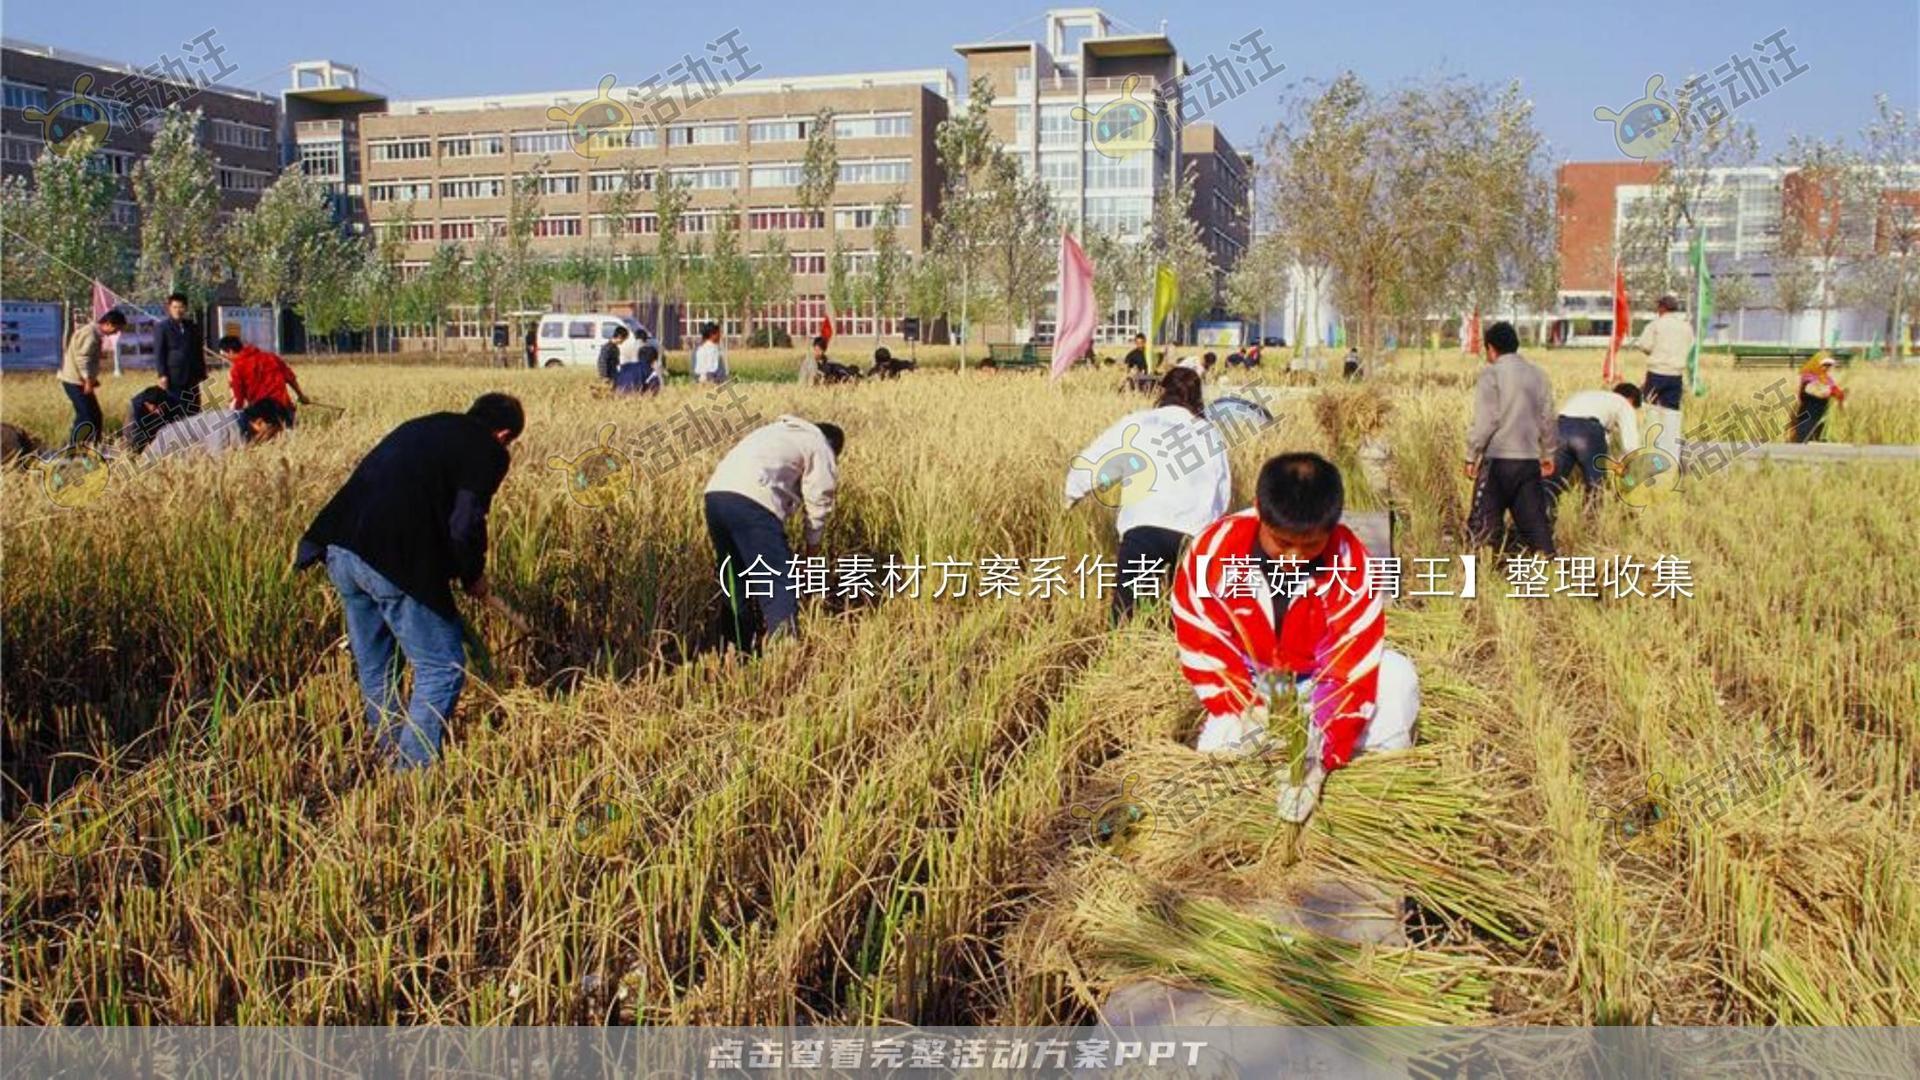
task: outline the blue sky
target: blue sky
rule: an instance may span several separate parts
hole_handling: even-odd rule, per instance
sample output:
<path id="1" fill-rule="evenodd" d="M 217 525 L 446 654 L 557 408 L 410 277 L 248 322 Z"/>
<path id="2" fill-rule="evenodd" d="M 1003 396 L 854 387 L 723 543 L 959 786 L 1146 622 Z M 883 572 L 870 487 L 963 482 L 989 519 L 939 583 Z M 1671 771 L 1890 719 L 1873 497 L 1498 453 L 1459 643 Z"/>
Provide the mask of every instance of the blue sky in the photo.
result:
<path id="1" fill-rule="evenodd" d="M 1639 97 L 1649 74 L 1663 73 L 1670 91 L 1690 72 L 1706 72 L 1782 28 L 1806 72 L 1737 110 L 1759 130 L 1765 154 L 1784 148 L 1788 132 L 1850 136 L 1870 117 L 1874 92 L 1885 92 L 1910 110 L 1920 101 L 1920 4 L 1913 0 L 1829 0 L 1817 5 L 1756 0 L 1689 5 L 1631 0 L 1575 6 L 1545 3 L 1165 3 L 1127 2 L 1105 8 L 1134 29 L 1165 29 L 1194 66 L 1257 28 L 1287 71 L 1210 115 L 1242 149 L 1256 149 L 1290 82 L 1354 70 L 1378 86 L 1447 72 L 1487 82 L 1521 79 L 1557 159 L 1617 158 L 1611 126 L 1592 119 L 1596 105 L 1619 109 Z M 359 65 L 369 87 L 401 99 L 591 87 L 609 70 L 635 83 L 735 26 L 766 76 L 943 66 L 959 71 L 954 42 L 1041 36 L 1043 4 L 1004 0 L 815 4 L 754 2 L 617 6 L 549 0 L 536 5 L 485 0 L 446 5 L 340 0 L 321 4 L 111 1 L 88 6 L 82 18 L 60 3 L 8 4 L 2 28 L 7 35 L 146 65 L 210 28 L 238 70 L 227 82 L 273 92 L 285 85 L 290 61 L 325 57 Z"/>

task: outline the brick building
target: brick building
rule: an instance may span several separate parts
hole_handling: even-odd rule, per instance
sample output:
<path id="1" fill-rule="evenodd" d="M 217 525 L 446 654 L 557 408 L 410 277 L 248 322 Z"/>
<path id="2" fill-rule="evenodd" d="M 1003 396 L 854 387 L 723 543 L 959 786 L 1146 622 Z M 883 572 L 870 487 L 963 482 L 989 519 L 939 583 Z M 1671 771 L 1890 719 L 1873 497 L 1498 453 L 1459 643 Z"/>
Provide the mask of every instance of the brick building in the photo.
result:
<path id="1" fill-rule="evenodd" d="M 132 166 L 148 153 L 160 111 L 170 104 L 203 113 L 198 139 L 214 159 L 223 211 L 251 207 L 280 171 L 281 153 L 278 137 L 279 110 L 273 97 L 215 84 L 232 73 L 210 31 L 188 44 L 201 47 L 179 58 L 164 55 L 149 69 L 7 38 L 0 46 L 0 83 L 5 89 L 0 116 L 0 172 L 31 177 L 32 164 L 49 141 L 57 143 L 85 129 L 103 137 L 94 162 L 121 180 L 122 196 L 114 205 L 113 222 L 130 227 L 138 223 L 131 185 Z"/>
<path id="2" fill-rule="evenodd" d="M 943 68 L 794 78 L 742 78 L 689 105 L 679 93 L 648 102 L 613 97 L 606 89 L 393 103 L 386 112 L 361 117 L 361 161 L 368 219 L 373 230 L 405 229 L 406 262 L 422 267 L 442 242 L 474 242 L 505 228 L 511 179 L 541 166 L 542 186 L 533 247 L 536 255 L 556 256 L 608 243 L 613 230 L 605 204 L 630 174 L 644 188 L 629 216 L 626 242 L 642 255 L 651 250 L 659 226 L 650 191 L 662 169 L 692 192 L 682 232 L 704 239 L 732 214 L 745 252 L 754 252 L 769 232 L 784 237 L 795 275 L 793 299 L 754 321 L 782 327 L 797 338 L 814 332 L 826 310 L 829 223 L 855 271 L 873 254 L 873 227 L 883 203 L 896 194 L 901 200 L 900 242 L 912 257 L 925 249 L 940 182 L 933 132 L 947 114 L 952 79 Z M 809 131 L 822 108 L 833 110 L 839 169 L 829 212 L 802 210 L 798 190 Z M 835 314 L 842 333 L 873 334 L 871 311 Z M 585 141 L 575 140 L 568 121 L 581 118 L 594 129 Z M 881 317 L 880 334 L 894 333 L 891 314 Z M 691 310 L 683 317 L 688 328 L 707 316 Z"/>

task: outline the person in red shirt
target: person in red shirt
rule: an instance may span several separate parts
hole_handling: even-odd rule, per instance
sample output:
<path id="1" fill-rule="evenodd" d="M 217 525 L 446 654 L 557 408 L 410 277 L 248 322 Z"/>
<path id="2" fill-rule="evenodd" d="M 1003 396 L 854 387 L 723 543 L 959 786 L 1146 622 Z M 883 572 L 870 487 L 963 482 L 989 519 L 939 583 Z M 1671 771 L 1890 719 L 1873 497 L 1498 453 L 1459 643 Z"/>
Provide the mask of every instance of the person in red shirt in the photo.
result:
<path id="1" fill-rule="evenodd" d="M 1341 521 L 1345 495 L 1338 467 L 1315 453 L 1290 453 L 1268 460 L 1258 476 L 1255 507 L 1220 518 L 1192 541 L 1175 578 L 1172 609 L 1182 669 L 1208 714 L 1195 747 L 1204 752 L 1253 752 L 1267 739 L 1268 702 L 1255 683 L 1273 678 L 1299 688 L 1310 705 L 1309 768 L 1301 786 L 1282 785 L 1279 810 L 1287 821 L 1304 822 L 1316 804 L 1327 773 L 1346 765 L 1358 752 L 1411 747 L 1419 697 L 1417 676 L 1408 657 L 1384 647 L 1385 613 L 1363 544 Z"/>
<path id="2" fill-rule="evenodd" d="M 303 392 L 291 367 L 278 355 L 241 342 L 236 336 L 228 335 L 219 340 L 218 349 L 230 364 L 229 379 L 233 409 L 241 409 L 263 400 L 271 400 L 280 405 L 289 419 L 293 416 L 293 402 L 288 391 L 297 396 L 301 404 L 307 404 L 310 400 Z"/>

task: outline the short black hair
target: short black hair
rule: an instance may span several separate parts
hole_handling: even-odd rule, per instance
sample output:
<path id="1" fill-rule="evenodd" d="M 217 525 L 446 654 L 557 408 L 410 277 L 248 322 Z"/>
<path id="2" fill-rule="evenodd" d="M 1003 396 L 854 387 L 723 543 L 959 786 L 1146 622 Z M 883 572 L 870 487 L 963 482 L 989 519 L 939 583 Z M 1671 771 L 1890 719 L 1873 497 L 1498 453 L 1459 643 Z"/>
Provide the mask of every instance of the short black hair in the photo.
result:
<path id="1" fill-rule="evenodd" d="M 884 363 L 892 360 L 892 355 L 889 349 L 883 345 L 874 349 L 873 358 L 876 363 Z"/>
<path id="2" fill-rule="evenodd" d="M 1146 339 L 1146 334 L 1137 331 L 1133 336 L 1133 339 L 1138 342 L 1144 342 Z"/>
<path id="3" fill-rule="evenodd" d="M 1642 403 L 1642 395 L 1638 386 L 1628 382 L 1622 382 L 1613 387 L 1613 392 L 1629 401 L 1632 406 L 1636 408 L 1640 407 Z"/>
<path id="4" fill-rule="evenodd" d="M 477 397 L 467 411 L 467 415 L 481 422 L 489 432 L 505 430 L 516 438 L 524 431 L 525 419 L 523 407 L 517 398 L 507 394 L 496 392 L 489 392 Z"/>
<path id="5" fill-rule="evenodd" d="M 629 336 L 629 332 L 625 326 L 616 326 L 612 333 L 612 337 L 615 341 Z"/>
<path id="6" fill-rule="evenodd" d="M 1505 355 L 1517 352 L 1519 347 L 1519 340 L 1517 332 L 1511 323 L 1501 321 L 1493 324 L 1485 332 L 1485 344 L 1492 347 L 1498 355 Z"/>
<path id="7" fill-rule="evenodd" d="M 1330 529 L 1339 521 L 1344 509 L 1344 488 L 1339 468 L 1318 453 L 1294 452 L 1276 456 L 1265 463 L 1259 474 L 1256 487 L 1256 503 L 1260 520 L 1269 527 L 1302 532 Z"/>
<path id="8" fill-rule="evenodd" d="M 127 321 L 123 313 L 115 309 L 110 309 L 98 318 L 97 323 L 110 325 L 119 328 L 124 328 Z"/>
<path id="9" fill-rule="evenodd" d="M 817 348 L 826 349 L 829 344 L 828 339 L 823 336 L 815 336 L 812 340 L 812 346 Z"/>
<path id="10" fill-rule="evenodd" d="M 702 341 L 720 333 L 720 328 L 718 324 L 712 322 L 702 323 L 700 334 Z"/>
<path id="11" fill-rule="evenodd" d="M 221 352 L 239 352 L 243 347 L 243 342 L 235 335 L 225 335 L 218 340 L 216 348 Z"/>
<path id="12" fill-rule="evenodd" d="M 1680 308 L 1679 300 L 1672 293 L 1660 296 L 1656 302 L 1656 310 L 1664 312 L 1677 312 Z"/>
<path id="13" fill-rule="evenodd" d="M 817 422 L 815 426 L 820 430 L 837 459 L 845 444 L 845 436 L 843 430 L 838 426 L 829 422 Z"/>
<path id="14" fill-rule="evenodd" d="M 166 300 L 168 304 L 177 301 L 183 304 L 191 304 L 188 298 L 184 293 L 175 291 L 169 294 Z"/>
<path id="15" fill-rule="evenodd" d="M 243 410 L 241 415 L 243 425 L 250 428 L 253 422 L 263 420 L 278 428 L 287 426 L 288 417 L 286 411 L 276 400 L 264 399 L 253 403 Z"/>

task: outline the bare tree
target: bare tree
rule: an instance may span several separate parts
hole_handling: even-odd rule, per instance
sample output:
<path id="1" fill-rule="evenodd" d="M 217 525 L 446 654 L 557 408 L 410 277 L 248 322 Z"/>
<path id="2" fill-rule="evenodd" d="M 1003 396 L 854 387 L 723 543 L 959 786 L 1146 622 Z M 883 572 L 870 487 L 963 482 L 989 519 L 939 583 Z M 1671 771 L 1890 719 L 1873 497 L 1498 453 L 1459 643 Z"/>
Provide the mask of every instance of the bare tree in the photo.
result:
<path id="1" fill-rule="evenodd" d="M 1792 136 L 1780 163 L 1790 170 L 1783 202 L 1779 250 L 1784 258 L 1810 261 L 1817 271 L 1820 345 L 1827 343 L 1828 320 L 1842 273 L 1853 263 L 1870 253 L 1878 191 L 1860 154 L 1842 141 Z"/>

